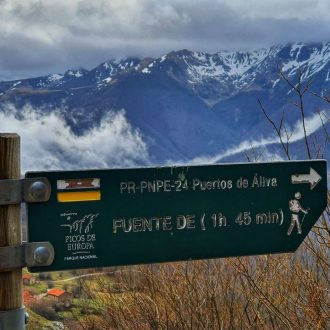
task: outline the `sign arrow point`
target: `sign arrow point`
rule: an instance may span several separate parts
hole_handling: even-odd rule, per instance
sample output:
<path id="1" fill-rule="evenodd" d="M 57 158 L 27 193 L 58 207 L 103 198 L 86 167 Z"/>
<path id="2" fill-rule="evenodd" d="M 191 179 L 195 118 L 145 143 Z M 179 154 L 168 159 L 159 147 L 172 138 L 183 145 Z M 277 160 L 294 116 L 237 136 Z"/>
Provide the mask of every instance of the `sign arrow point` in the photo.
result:
<path id="1" fill-rule="evenodd" d="M 310 188 L 311 190 L 315 188 L 315 187 L 322 178 L 313 168 L 310 168 L 310 173 L 308 174 L 295 174 L 291 176 L 291 181 L 293 184 L 308 183 L 310 184 Z"/>
<path id="2" fill-rule="evenodd" d="M 312 168 L 310 168 L 310 175 L 311 179 L 310 184 L 310 189 L 312 190 L 318 183 L 323 178 Z"/>

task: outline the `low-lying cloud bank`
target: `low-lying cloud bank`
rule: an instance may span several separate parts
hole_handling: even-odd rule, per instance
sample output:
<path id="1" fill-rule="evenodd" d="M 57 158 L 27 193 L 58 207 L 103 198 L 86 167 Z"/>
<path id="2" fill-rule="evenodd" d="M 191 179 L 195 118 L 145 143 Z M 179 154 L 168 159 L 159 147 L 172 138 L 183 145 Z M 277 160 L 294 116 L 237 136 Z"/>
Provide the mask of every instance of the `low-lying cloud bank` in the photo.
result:
<path id="1" fill-rule="evenodd" d="M 104 117 L 100 126 L 93 128 L 78 137 L 66 123 L 59 109 L 50 113 L 44 112 L 40 109 L 35 109 L 30 106 L 25 106 L 22 110 L 18 110 L 12 105 L 8 105 L 4 112 L 0 112 L 0 132 L 15 132 L 21 136 L 21 152 L 22 172 L 38 170 L 61 170 L 117 168 L 152 165 L 148 150 L 148 146 L 142 133 L 128 122 L 124 110 L 118 111 L 111 111 Z M 275 152 L 272 147 L 279 144 L 279 139 L 274 133 L 269 136 L 256 140 L 247 140 L 232 148 L 222 151 L 215 155 L 206 155 L 197 157 L 184 163 L 189 165 L 204 164 L 212 164 L 222 162 L 233 156 L 245 153 L 250 153 L 254 150 L 259 154 L 258 161 L 266 161 L 285 160 L 280 154 Z M 323 124 L 329 126 L 329 112 L 324 111 L 307 118 L 305 122 L 308 136 L 319 130 Z M 294 143 L 303 139 L 304 135 L 302 123 L 299 121 L 289 129 L 291 133 L 290 142 Z M 166 161 L 167 165 L 182 164 L 179 159 Z"/>
<path id="2" fill-rule="evenodd" d="M 22 171 L 42 170 L 102 168 L 119 167 L 131 167 L 140 164 L 148 164 L 149 160 L 147 146 L 141 133 L 130 125 L 125 116 L 125 111 L 111 112 L 104 118 L 101 125 L 92 129 L 81 136 L 75 135 L 58 111 L 50 113 L 44 113 L 29 106 L 25 106 L 23 110 L 17 111 L 14 107 L 9 105 L 5 112 L 0 112 L 0 132 L 15 132 L 21 136 L 21 155 Z"/>
<path id="3" fill-rule="evenodd" d="M 264 148 L 262 156 L 258 159 L 261 161 L 272 160 L 274 161 L 279 160 L 286 160 L 281 155 L 272 153 L 267 150 L 267 147 L 280 143 L 280 138 L 274 134 L 273 134 L 268 137 L 265 137 L 258 140 L 247 140 L 242 142 L 233 148 L 228 149 L 213 156 L 203 156 L 197 157 L 191 160 L 191 164 L 212 164 L 217 163 L 228 157 L 248 152 L 252 150 L 256 150 L 260 148 Z M 313 115 L 305 119 L 307 137 L 319 130 L 324 124 L 325 128 L 329 125 L 329 112 L 323 111 Z M 298 142 L 304 138 L 304 134 L 302 121 L 298 121 L 290 128 L 288 130 L 290 137 L 290 143 Z M 282 136 L 284 143 L 286 140 L 286 135 Z"/>

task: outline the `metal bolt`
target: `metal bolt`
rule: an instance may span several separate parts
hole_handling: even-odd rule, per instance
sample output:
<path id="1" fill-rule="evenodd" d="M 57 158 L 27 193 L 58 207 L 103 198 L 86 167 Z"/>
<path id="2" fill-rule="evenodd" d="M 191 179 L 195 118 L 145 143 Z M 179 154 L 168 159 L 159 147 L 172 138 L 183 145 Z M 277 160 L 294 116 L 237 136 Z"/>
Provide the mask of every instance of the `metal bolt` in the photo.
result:
<path id="1" fill-rule="evenodd" d="M 34 259 L 37 264 L 43 264 L 47 263 L 48 260 L 50 256 L 50 251 L 45 247 L 38 247 L 34 250 L 33 257 Z"/>
<path id="2" fill-rule="evenodd" d="M 29 324 L 28 323 L 30 319 L 30 316 L 28 312 L 26 310 L 25 312 L 25 324 Z"/>
<path id="3" fill-rule="evenodd" d="M 47 187 L 45 183 L 38 181 L 36 181 L 31 185 L 29 190 L 30 194 L 33 199 L 38 200 L 45 198 L 45 197 L 47 193 Z"/>

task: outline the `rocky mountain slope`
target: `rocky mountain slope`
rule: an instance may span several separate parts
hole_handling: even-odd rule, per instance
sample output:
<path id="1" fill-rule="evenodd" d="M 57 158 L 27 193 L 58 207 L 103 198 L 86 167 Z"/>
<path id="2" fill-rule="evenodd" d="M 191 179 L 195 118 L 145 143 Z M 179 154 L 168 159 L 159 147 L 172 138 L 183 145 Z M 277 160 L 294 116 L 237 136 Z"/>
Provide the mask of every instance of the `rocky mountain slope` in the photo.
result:
<path id="1" fill-rule="evenodd" d="M 284 110 L 286 123 L 292 127 L 300 117 L 299 110 L 292 104 L 297 101 L 294 90 L 278 76 L 281 70 L 296 87 L 300 72 L 302 86 L 311 82 L 310 91 L 322 95 L 330 91 L 330 42 L 314 44 L 291 44 L 244 52 L 221 51 L 214 54 L 184 50 L 171 52 L 159 58 L 128 58 L 107 61 L 90 70 L 81 69 L 69 70 L 62 74 L 52 74 L 42 77 L 12 81 L 0 82 L 0 110 L 5 111 L 7 104 L 14 104 L 17 109 L 22 109 L 27 103 L 44 112 L 59 111 L 75 134 L 80 135 L 94 127 L 101 125 L 103 118 L 111 111 L 116 112 L 124 109 L 126 118 L 131 125 L 139 130 L 147 144 L 151 158 L 155 162 L 160 163 L 169 159 L 183 161 L 202 155 L 213 155 L 241 143 L 245 140 L 267 138 L 272 132 L 258 105 L 258 99 L 262 100 L 265 107 L 274 120 L 279 123 Z M 306 117 L 312 116 L 316 110 L 328 111 L 325 104 L 318 98 L 308 92 L 304 94 Z"/>

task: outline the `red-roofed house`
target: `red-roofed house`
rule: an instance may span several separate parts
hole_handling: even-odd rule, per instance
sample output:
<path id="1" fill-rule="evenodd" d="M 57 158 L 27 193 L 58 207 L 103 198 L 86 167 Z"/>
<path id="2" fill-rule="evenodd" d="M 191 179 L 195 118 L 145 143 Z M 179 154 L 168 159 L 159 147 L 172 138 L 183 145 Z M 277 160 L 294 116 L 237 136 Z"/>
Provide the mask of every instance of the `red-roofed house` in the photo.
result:
<path id="1" fill-rule="evenodd" d="M 25 274 L 22 276 L 23 282 L 23 284 L 26 285 L 32 285 L 36 283 L 36 278 L 30 274 Z"/>
<path id="2" fill-rule="evenodd" d="M 73 294 L 64 290 L 58 288 L 54 288 L 47 291 L 47 297 L 57 302 L 61 303 L 66 307 L 70 307 L 72 303 L 73 295 Z"/>

